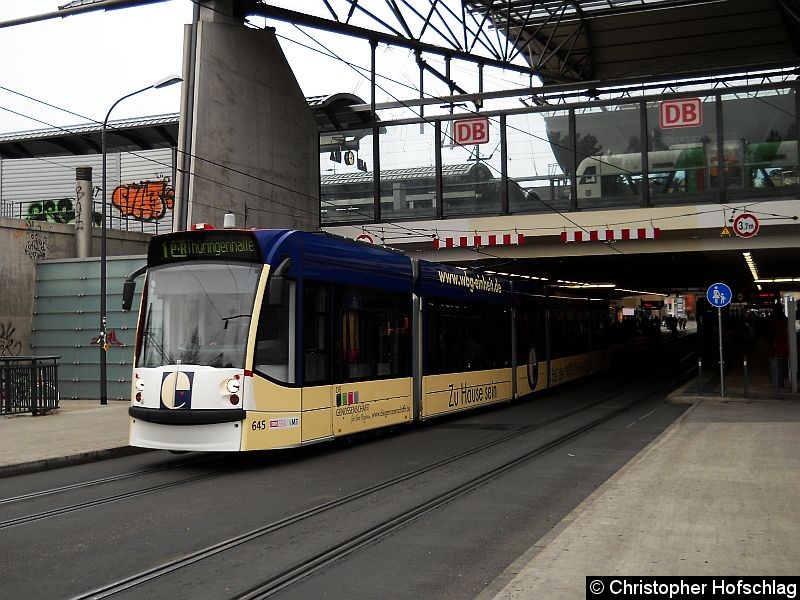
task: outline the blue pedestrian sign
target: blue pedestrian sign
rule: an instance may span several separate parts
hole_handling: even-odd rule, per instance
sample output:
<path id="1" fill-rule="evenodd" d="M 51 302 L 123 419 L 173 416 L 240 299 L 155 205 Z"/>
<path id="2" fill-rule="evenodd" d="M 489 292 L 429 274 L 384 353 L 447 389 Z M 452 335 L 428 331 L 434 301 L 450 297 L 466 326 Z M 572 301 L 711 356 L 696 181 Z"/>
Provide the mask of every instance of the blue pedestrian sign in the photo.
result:
<path id="1" fill-rule="evenodd" d="M 721 283 L 714 283 L 708 288 L 706 296 L 710 304 L 715 307 L 720 308 L 727 306 L 730 302 L 732 293 L 728 285 Z"/>

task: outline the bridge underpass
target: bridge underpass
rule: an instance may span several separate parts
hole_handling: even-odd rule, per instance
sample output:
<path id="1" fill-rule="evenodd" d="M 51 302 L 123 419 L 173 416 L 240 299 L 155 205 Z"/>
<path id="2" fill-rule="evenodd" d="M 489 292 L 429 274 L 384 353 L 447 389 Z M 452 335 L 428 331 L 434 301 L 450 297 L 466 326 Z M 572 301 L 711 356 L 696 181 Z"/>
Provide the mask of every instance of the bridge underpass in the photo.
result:
<path id="1" fill-rule="evenodd" d="M 380 245 L 382 235 L 389 239 L 398 234 L 415 241 L 404 244 L 392 241 L 388 244 L 421 258 L 515 275 L 547 278 L 548 283 L 569 282 L 589 284 L 615 284 L 615 288 L 665 294 L 696 293 L 703 295 L 710 284 L 720 282 L 728 284 L 734 292 L 744 294 L 746 299 L 761 291 L 768 292 L 800 290 L 800 245 L 797 241 L 797 219 L 800 214 L 800 200 L 786 200 L 749 207 L 759 222 L 759 233 L 746 239 L 735 234 L 731 217 L 723 221 L 722 215 L 709 207 L 708 222 L 698 224 L 696 215 L 690 216 L 693 226 L 681 225 L 677 228 L 660 225 L 657 239 L 563 241 L 566 228 L 560 215 L 495 217 L 469 221 L 394 223 L 381 230 L 374 227 L 346 227 L 328 228 L 347 237 L 366 239 Z M 605 233 L 602 217 L 616 221 L 623 215 L 617 213 L 570 213 L 568 218 L 581 226 L 569 225 L 569 231 L 581 231 L 586 239 L 591 231 Z M 470 226 L 476 229 L 475 234 L 450 237 L 453 247 L 434 248 L 433 241 L 413 236 L 413 232 L 438 226 L 441 246 L 445 246 L 449 230 L 469 231 Z M 498 236 L 496 245 L 491 245 L 488 234 L 479 232 L 488 224 L 496 230 L 507 232 L 522 232 L 522 244 L 503 244 Z M 607 289 L 613 298 L 632 294 Z M 756 271 L 755 276 L 744 254 L 749 253 Z M 535 234 L 548 227 L 542 221 L 552 224 L 552 232 Z M 480 236 L 483 245 L 475 246 L 475 236 Z M 636 217 L 625 210 L 625 215 L 635 221 Z M 624 227 L 616 226 L 617 237 Z M 629 229 L 629 235 L 636 236 L 638 232 Z"/>

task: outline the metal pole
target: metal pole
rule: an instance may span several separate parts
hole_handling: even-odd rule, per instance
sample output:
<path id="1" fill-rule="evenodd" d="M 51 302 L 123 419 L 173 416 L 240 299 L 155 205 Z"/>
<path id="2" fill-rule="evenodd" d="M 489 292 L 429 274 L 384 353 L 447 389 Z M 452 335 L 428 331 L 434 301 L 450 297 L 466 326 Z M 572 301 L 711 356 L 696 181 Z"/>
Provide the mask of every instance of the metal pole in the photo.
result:
<path id="1" fill-rule="evenodd" d="M 744 396 L 746 399 L 749 395 L 749 380 L 748 375 L 747 358 L 744 358 L 743 363 L 744 390 Z"/>
<path id="2" fill-rule="evenodd" d="M 719 353 L 720 375 L 720 394 L 723 399 L 724 397 L 724 365 L 723 354 L 722 331 L 722 327 L 721 308 L 718 308 L 718 319 L 719 341 Z"/>
<path id="3" fill-rule="evenodd" d="M 698 371 L 698 395 L 703 396 L 703 386 L 702 363 L 702 357 L 698 357 L 697 365 Z"/>
<path id="4" fill-rule="evenodd" d="M 107 388 L 107 345 L 106 341 L 107 309 L 106 297 L 107 293 L 107 193 L 107 133 L 108 121 L 112 112 L 117 105 L 125 99 L 151 89 L 159 89 L 180 82 L 182 78 L 174 77 L 169 77 L 135 91 L 119 98 L 109 109 L 102 124 L 101 135 L 102 170 L 101 242 L 100 249 L 100 334 L 98 339 L 100 350 L 100 405 L 108 405 Z"/>
<path id="5" fill-rule="evenodd" d="M 106 345 L 106 324 L 107 320 L 106 289 L 107 247 L 106 210 L 107 152 L 106 142 L 107 134 L 107 124 L 110 113 L 119 101 L 110 108 L 102 125 L 101 136 L 102 170 L 101 223 L 100 268 L 100 333 L 98 340 L 100 351 L 100 405 L 107 405 L 108 401 L 107 394 L 107 368 Z"/>
<path id="6" fill-rule="evenodd" d="M 798 362 L 797 333 L 796 324 L 796 301 L 793 295 L 787 295 L 786 302 L 788 335 L 787 335 L 789 355 L 788 358 L 788 367 L 787 369 L 790 381 L 792 392 L 797 394 L 798 390 L 797 372 Z"/>

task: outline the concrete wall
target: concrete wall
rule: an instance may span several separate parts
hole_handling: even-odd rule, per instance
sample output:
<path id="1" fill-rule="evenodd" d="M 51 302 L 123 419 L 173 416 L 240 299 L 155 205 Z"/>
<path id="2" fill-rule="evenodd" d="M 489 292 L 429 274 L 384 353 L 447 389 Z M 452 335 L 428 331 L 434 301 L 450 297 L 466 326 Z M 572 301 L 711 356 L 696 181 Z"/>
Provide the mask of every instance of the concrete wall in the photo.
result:
<path id="1" fill-rule="evenodd" d="M 74 258 L 75 254 L 75 225 L 0 218 L 0 356 L 31 355 L 31 336 L 37 263 L 44 259 Z M 151 236 L 147 234 L 108 230 L 108 256 L 140 255 L 146 253 L 147 243 Z M 99 255 L 100 231 L 95 230 L 93 240 L 93 255 Z"/>
<path id="2" fill-rule="evenodd" d="M 236 213 L 237 226 L 315 230 L 319 224 L 319 159 L 317 126 L 307 103 L 272 30 L 248 29 L 244 25 L 200 20 L 199 26 L 195 77 L 191 181 L 189 195 L 188 224 L 207 222 L 220 227 L 226 212 Z M 181 129 L 186 120 L 181 117 Z"/>

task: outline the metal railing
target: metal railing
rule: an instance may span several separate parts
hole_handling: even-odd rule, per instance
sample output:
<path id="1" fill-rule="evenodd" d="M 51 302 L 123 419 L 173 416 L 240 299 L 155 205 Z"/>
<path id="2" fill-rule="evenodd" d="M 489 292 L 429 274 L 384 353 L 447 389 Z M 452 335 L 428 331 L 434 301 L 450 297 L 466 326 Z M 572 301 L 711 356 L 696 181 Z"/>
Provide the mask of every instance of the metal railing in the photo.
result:
<path id="1" fill-rule="evenodd" d="M 61 356 L 18 356 L 16 357 L 0 357 L 0 414 L 30 413 L 34 415 L 47 413 L 51 410 L 59 408 L 58 375 L 58 360 Z"/>
<path id="2" fill-rule="evenodd" d="M 119 210 L 108 207 L 106 223 L 108 229 L 123 231 L 157 234 L 172 232 L 172 209 L 157 203 L 161 200 L 157 198 L 146 204 L 135 207 L 136 213 L 121 214 Z M 31 202 L 27 201 L 0 202 L 0 217 L 22 220 L 32 222 L 44 222 L 62 224 L 75 224 L 74 197 Z M 93 201 L 93 225 L 101 228 L 102 218 L 101 214 L 102 205 L 101 201 Z"/>

